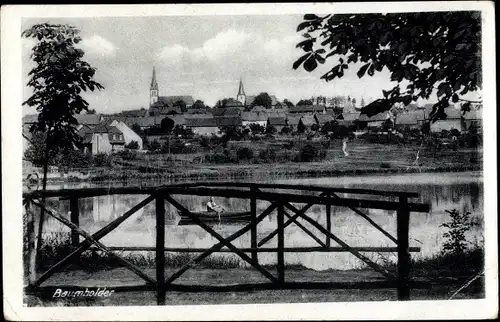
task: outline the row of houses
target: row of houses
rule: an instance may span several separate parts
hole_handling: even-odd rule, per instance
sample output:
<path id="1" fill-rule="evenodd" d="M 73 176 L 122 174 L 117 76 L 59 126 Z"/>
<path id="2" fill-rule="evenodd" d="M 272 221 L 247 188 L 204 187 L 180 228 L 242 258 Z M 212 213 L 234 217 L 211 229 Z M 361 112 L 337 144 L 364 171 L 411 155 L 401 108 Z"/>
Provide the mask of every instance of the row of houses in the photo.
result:
<path id="1" fill-rule="evenodd" d="M 104 153 L 108 154 L 119 151 L 124 150 L 125 146 L 133 141 L 137 142 L 139 151 L 143 149 L 143 139 L 128 125 L 122 120 L 110 118 L 106 119 L 102 114 L 92 114 L 90 115 L 75 115 L 79 125 L 75 128 L 82 138 L 83 148 L 83 152 L 89 152 L 93 154 Z M 26 150 L 32 138 L 32 135 L 29 130 L 32 124 L 37 121 L 37 115 L 26 115 L 23 119 L 23 126 L 22 130 L 23 136 L 23 151 Z"/>
<path id="2" fill-rule="evenodd" d="M 338 124 L 346 126 L 361 125 L 369 130 L 381 128 L 385 122 L 390 121 L 396 130 L 413 129 L 421 129 L 423 125 L 429 121 L 431 107 L 412 110 L 393 115 L 390 111 L 370 116 L 359 112 L 349 113 L 337 113 L 312 105 L 305 108 L 273 109 L 268 109 L 256 107 L 249 111 L 233 108 L 199 110 L 193 113 L 152 116 L 137 116 L 137 114 L 123 114 L 115 116 L 97 114 L 91 115 L 77 115 L 78 127 L 78 133 L 83 137 L 84 150 L 94 153 L 110 153 L 123 150 L 126 144 L 136 141 L 140 150 L 143 150 L 143 139 L 132 129 L 137 126 L 144 131 L 155 128 L 160 128 L 162 121 L 166 118 L 170 118 L 176 126 L 191 130 L 194 134 L 206 136 L 219 135 L 224 127 L 239 127 L 248 128 L 253 124 L 257 124 L 265 128 L 272 125 L 279 133 L 285 127 L 289 127 L 293 131 L 297 131 L 300 125 L 306 129 L 310 129 L 315 125 L 320 128 L 330 121 L 336 120 Z M 474 110 L 463 115 L 458 109 L 448 107 L 445 111 L 447 118 L 430 124 L 430 132 L 440 132 L 444 130 L 456 129 L 462 132 L 468 130 L 472 127 L 481 128 L 481 114 L 479 110 Z M 23 118 L 23 128 L 24 146 L 25 150 L 30 136 L 29 127 L 36 121 L 37 115 L 28 115 Z"/>

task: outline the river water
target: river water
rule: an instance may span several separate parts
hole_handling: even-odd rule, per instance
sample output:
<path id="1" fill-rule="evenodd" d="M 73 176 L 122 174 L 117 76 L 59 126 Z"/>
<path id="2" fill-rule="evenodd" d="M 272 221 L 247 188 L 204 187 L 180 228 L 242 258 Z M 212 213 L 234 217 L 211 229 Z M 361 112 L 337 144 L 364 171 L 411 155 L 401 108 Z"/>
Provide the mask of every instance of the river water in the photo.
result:
<path id="1" fill-rule="evenodd" d="M 264 182 L 277 183 L 302 184 L 337 187 L 416 192 L 420 197 L 411 199 L 412 202 L 427 203 L 430 207 L 430 213 L 412 213 L 410 220 L 410 246 L 421 247 L 421 252 L 411 254 L 415 258 L 426 258 L 434 256 L 440 252 L 445 241 L 443 234 L 447 229 L 440 226 L 451 219 L 446 211 L 455 209 L 461 212 L 470 212 L 472 220 L 475 224 L 466 236 L 471 243 L 481 245 L 483 241 L 484 194 L 482 174 L 478 172 L 465 172 L 461 173 L 431 173 L 355 176 L 320 178 L 269 178 Z M 92 234 L 148 196 L 126 195 L 110 195 L 101 197 L 88 198 L 80 200 L 80 226 Z M 332 207 L 332 232 L 351 246 L 396 246 L 390 240 L 358 215 L 346 208 Z M 155 246 L 155 222 L 154 201 L 132 216 L 115 230 L 101 240 L 106 246 Z M 218 241 L 201 228 L 196 226 L 176 226 L 178 218 L 174 207 L 166 203 L 167 222 L 165 239 L 167 247 L 209 247 Z M 285 255 L 285 263 L 290 264 L 299 264 L 316 270 L 333 269 L 349 269 L 363 267 L 363 263 L 349 253 L 290 253 Z M 318 246 L 317 242 L 293 224 L 285 228 L 285 247 Z M 396 236 L 396 212 L 368 209 L 361 209 L 373 220 L 394 236 Z M 203 211 L 209 197 L 174 196 L 179 202 L 192 211 Z M 215 198 L 216 203 L 222 205 L 226 210 L 237 211 L 249 210 L 249 200 Z M 69 232 L 68 228 L 50 217 L 45 219 L 44 230 L 44 237 L 48 237 L 56 232 Z M 259 239 L 265 237 L 276 228 L 276 212 L 259 224 L 258 231 Z M 324 226 L 326 221 L 325 207 L 317 205 L 312 207 L 307 214 Z M 375 262 L 396 261 L 396 253 L 364 253 Z M 223 225 L 214 228 L 226 237 L 243 226 Z M 63 214 L 68 214 L 69 208 L 68 201 L 55 200 L 50 203 Z M 250 247 L 250 235 L 247 233 L 233 242 L 236 247 Z M 263 264 L 276 262 L 276 255 L 272 253 L 260 253 L 259 260 Z M 301 221 L 305 227 L 316 233 L 321 240 L 326 238 L 307 222 Z M 258 211 L 263 211 L 269 204 L 263 201 L 257 204 Z M 272 247 L 277 245 L 276 237 L 263 246 Z M 358 195 L 339 194 L 346 197 L 361 197 Z M 220 254 L 217 256 L 237 256 L 232 254 Z M 339 246 L 333 240 L 331 246 Z M 53 186 L 49 188 L 61 188 L 64 186 Z"/>

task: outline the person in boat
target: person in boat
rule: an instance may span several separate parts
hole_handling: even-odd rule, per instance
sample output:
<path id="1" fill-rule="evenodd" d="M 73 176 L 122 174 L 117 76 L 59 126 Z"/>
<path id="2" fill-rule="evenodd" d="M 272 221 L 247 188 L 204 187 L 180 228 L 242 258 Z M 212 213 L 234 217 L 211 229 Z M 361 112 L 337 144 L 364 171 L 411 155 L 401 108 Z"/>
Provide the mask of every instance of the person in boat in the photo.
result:
<path id="1" fill-rule="evenodd" d="M 208 203 L 207 204 L 207 212 L 214 212 L 218 214 L 220 214 L 223 210 L 223 208 L 219 205 L 216 204 L 213 198 L 214 197 L 210 197 L 210 199 Z"/>

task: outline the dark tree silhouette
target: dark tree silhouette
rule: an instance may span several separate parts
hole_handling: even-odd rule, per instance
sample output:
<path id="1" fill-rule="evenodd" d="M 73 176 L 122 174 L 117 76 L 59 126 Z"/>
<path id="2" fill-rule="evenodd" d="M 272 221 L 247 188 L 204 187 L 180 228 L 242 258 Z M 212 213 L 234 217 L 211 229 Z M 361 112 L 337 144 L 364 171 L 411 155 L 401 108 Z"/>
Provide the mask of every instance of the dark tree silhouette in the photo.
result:
<path id="1" fill-rule="evenodd" d="M 272 100 L 268 93 L 263 92 L 256 96 L 253 102 L 252 101 L 252 106 L 262 106 L 266 108 L 266 109 L 270 109 L 272 106 Z"/>
<path id="2" fill-rule="evenodd" d="M 397 13 L 379 14 L 339 14 L 320 16 L 313 14 L 304 14 L 304 21 L 298 25 L 297 31 L 307 30 L 303 35 L 305 39 L 296 45 L 307 52 L 292 65 L 295 70 L 301 66 L 307 71 L 312 71 L 327 60 L 336 58 L 337 62 L 321 78 L 328 81 L 343 77 L 350 64 L 362 63 L 357 73 L 359 79 L 367 74 L 371 76 L 385 68 L 389 69 L 391 81 L 398 81 L 397 85 L 390 89 L 382 91 L 383 97 L 374 105 L 370 104 L 364 107 L 364 112 L 370 116 L 389 109 L 396 103 L 407 105 L 420 98 L 429 99 L 434 92 L 437 99 L 430 116 L 433 121 L 447 117 L 443 110 L 452 102 L 466 102 L 461 106 L 464 112 L 470 110 L 472 101 L 464 100 L 462 95 L 482 89 L 481 64 L 481 12 L 463 11 L 448 12 Z M 405 88 L 401 88 L 403 82 L 408 84 Z"/>

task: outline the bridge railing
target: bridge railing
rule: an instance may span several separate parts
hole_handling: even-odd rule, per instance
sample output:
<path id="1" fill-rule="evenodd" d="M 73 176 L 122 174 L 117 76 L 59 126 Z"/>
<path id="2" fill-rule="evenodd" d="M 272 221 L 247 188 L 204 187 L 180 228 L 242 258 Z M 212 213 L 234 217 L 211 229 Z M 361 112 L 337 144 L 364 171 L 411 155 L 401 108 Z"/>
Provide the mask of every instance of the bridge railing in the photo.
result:
<path id="1" fill-rule="evenodd" d="M 399 301 L 409 299 L 410 287 L 418 287 L 417 283 L 409 283 L 410 252 L 420 251 L 418 247 L 409 247 L 409 218 L 411 212 L 429 212 L 429 205 L 409 202 L 408 199 L 418 197 L 416 193 L 301 185 L 223 182 L 198 182 L 156 187 L 130 187 L 67 189 L 29 192 L 23 195 L 28 218 L 27 233 L 28 238 L 29 280 L 26 292 L 51 292 L 55 287 L 41 286 L 47 279 L 74 261 L 76 257 L 91 248 L 97 248 L 108 254 L 144 280 L 146 284 L 118 287 L 115 291 L 146 290 L 156 290 L 158 303 L 165 303 L 166 291 L 213 291 L 306 288 L 373 288 L 396 287 Z M 284 255 L 289 252 L 349 252 L 386 278 L 385 282 L 325 283 L 299 283 L 286 281 Z M 175 280 L 192 267 L 212 254 L 228 251 L 237 255 L 271 282 L 267 283 L 218 286 L 174 284 Z M 223 237 L 191 211 L 173 197 L 178 195 L 203 196 L 214 196 L 249 200 L 251 219 L 249 223 L 228 237 Z M 95 233 L 90 234 L 79 227 L 78 199 L 116 194 L 123 195 L 147 195 L 145 199 Z M 151 247 L 108 247 L 99 241 L 140 209 L 154 201 L 156 211 L 156 245 Z M 331 206 L 346 207 L 364 219 L 393 242 L 395 247 L 351 246 L 331 231 Z M 208 248 L 179 248 L 165 247 L 165 202 L 169 203 L 181 213 L 216 239 L 218 243 Z M 40 275 L 36 275 L 36 265 L 39 260 L 39 251 L 42 240 L 43 225 L 45 213 L 71 228 L 73 251 Z M 134 264 L 130 263 L 113 251 L 155 251 L 156 265 L 156 280 L 151 277 Z M 397 236 L 392 236 L 359 208 L 381 209 L 397 211 Z M 285 229 L 292 224 L 293 223 L 318 243 L 317 247 L 285 247 Z M 165 279 L 165 252 L 180 252 L 201 253 L 169 277 Z M 397 252 L 397 270 L 396 275 L 369 259 L 363 252 Z M 259 241 L 257 234 L 257 225 L 274 211 L 277 212 L 277 228 Z M 70 201 L 70 220 L 42 202 L 43 198 L 57 198 Z M 277 253 L 277 278 L 259 263 L 258 253 Z M 309 216 L 306 211 L 315 205 L 325 206 L 326 227 Z M 250 247 L 238 248 L 231 243 L 250 230 Z M 41 208 L 37 240 L 35 236 L 33 205 Z M 269 206 L 259 214 L 256 206 L 258 200 L 270 202 Z M 261 247 L 276 236 L 278 247 Z M 320 232 L 319 236 L 303 225 L 298 219 L 312 226 Z M 331 239 L 339 245 L 332 248 Z M 366 198 L 352 198 L 351 195 L 358 195 Z M 293 205 L 304 204 L 300 209 Z M 64 286 L 71 289 L 79 286 Z M 348 198 L 338 194 L 349 194 Z M 84 241 L 80 242 L 80 236 L 84 236 Z M 392 200 L 378 200 L 386 197 Z"/>

